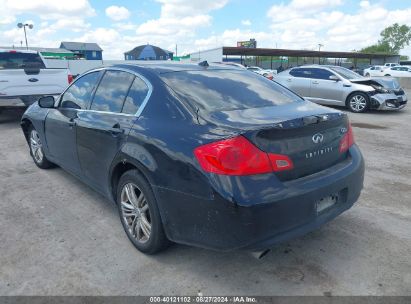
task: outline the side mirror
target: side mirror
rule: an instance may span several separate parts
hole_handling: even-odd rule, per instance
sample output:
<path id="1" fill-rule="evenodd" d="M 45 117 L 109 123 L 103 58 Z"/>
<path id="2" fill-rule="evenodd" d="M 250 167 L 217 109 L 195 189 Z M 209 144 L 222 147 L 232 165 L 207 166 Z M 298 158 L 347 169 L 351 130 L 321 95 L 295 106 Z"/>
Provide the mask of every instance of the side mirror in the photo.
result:
<path id="1" fill-rule="evenodd" d="M 38 101 L 39 106 L 42 108 L 54 108 L 55 102 L 55 100 L 53 96 L 44 96 L 46 97 L 41 97 Z"/>
<path id="2" fill-rule="evenodd" d="M 335 75 L 331 75 L 330 77 L 329 75 L 329 79 L 337 82 L 341 80 Z"/>

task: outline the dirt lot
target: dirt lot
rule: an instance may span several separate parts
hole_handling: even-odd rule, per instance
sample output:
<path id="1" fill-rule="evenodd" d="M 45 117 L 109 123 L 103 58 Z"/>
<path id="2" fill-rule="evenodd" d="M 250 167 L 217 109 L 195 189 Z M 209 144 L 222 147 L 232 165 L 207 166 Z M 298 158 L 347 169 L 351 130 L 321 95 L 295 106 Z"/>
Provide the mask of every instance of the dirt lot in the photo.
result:
<path id="1" fill-rule="evenodd" d="M 221 253 L 178 245 L 172 246 L 168 251 L 153 257 L 145 256 L 134 249 L 122 229 L 115 207 L 95 192 L 59 168 L 44 171 L 37 168 L 30 158 L 27 145 L 19 128 L 19 112 L 0 113 L 0 295 L 196 295 L 200 292 L 207 295 L 411 295 L 411 104 L 404 111 L 391 113 L 350 114 L 356 139 L 366 159 L 366 174 L 365 187 L 358 204 L 338 218 L 317 231 L 277 247 L 261 261 L 243 252 Z"/>

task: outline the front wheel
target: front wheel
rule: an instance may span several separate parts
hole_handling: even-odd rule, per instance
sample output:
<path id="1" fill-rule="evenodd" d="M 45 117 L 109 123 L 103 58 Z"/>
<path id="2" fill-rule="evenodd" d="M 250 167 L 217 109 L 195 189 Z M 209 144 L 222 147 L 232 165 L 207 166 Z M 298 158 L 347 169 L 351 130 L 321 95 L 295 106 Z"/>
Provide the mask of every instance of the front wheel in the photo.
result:
<path id="1" fill-rule="evenodd" d="M 34 127 L 31 127 L 29 131 L 29 139 L 30 153 L 32 157 L 34 162 L 38 167 L 42 169 L 46 169 L 52 167 L 53 165 L 46 157 L 44 154 L 43 146 L 39 134 Z"/>
<path id="2" fill-rule="evenodd" d="M 117 203 L 122 224 L 125 231 L 129 239 L 138 250 L 147 254 L 154 254 L 164 249 L 169 243 L 165 235 L 158 207 L 153 193 L 150 186 L 137 170 L 130 170 L 123 174 L 120 179 L 117 190 Z"/>
<path id="3" fill-rule="evenodd" d="M 352 112 L 357 113 L 362 113 L 367 111 L 369 107 L 369 102 L 370 104 L 369 98 L 366 94 L 359 92 L 352 94 L 348 99 L 347 106 Z"/>

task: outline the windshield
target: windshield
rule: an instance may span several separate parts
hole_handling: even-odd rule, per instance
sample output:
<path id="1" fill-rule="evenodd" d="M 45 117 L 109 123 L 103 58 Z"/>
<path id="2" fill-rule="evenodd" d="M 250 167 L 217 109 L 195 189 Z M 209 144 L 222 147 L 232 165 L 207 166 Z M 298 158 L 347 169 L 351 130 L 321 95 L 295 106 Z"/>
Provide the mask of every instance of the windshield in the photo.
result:
<path id="1" fill-rule="evenodd" d="M 354 79 L 363 78 L 363 76 L 348 69 L 341 67 L 330 67 L 331 71 L 332 70 L 339 75 L 344 78 L 350 80 L 350 79 Z"/>
<path id="2" fill-rule="evenodd" d="M 163 80 L 185 101 L 197 108 L 203 109 L 209 112 L 218 111 L 246 109 L 253 108 L 277 106 L 290 103 L 302 101 L 300 97 L 278 84 L 259 75 L 239 70 L 200 70 L 165 73 L 160 75 Z"/>

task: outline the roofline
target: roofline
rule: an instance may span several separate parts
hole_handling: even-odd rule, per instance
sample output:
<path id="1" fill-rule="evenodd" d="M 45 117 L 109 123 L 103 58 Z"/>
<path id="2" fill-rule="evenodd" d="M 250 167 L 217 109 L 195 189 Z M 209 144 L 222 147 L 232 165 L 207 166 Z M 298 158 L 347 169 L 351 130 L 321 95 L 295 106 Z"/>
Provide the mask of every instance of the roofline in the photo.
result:
<path id="1" fill-rule="evenodd" d="M 87 42 L 69 41 L 62 41 L 60 44 L 60 46 L 63 46 L 65 44 L 73 44 L 82 45 L 80 44 L 87 45 L 85 44 L 96 46 L 96 48 L 89 48 L 75 49 L 75 51 L 83 51 L 81 50 L 88 51 L 101 51 L 102 53 L 103 49 L 99 46 L 99 44 L 95 42 Z"/>
<path id="2" fill-rule="evenodd" d="M 401 55 L 385 54 L 376 54 L 356 52 L 346 52 L 324 51 L 302 50 L 282 49 L 260 48 L 251 48 L 233 47 L 229 47 L 223 46 L 223 55 L 252 56 L 278 56 L 301 57 L 316 57 L 339 58 L 366 58 L 366 59 L 394 57 L 400 56 Z"/>

